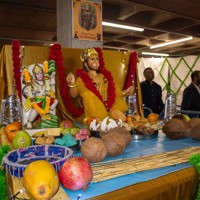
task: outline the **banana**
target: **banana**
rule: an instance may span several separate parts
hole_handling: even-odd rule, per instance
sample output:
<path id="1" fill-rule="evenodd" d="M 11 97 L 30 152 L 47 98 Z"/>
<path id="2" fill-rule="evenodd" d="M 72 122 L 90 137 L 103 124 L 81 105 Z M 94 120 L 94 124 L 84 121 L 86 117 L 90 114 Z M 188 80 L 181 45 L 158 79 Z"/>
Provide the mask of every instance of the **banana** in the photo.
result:
<path id="1" fill-rule="evenodd" d="M 45 131 L 38 131 L 40 132 L 36 132 L 31 136 L 34 138 L 42 137 L 45 133 Z"/>

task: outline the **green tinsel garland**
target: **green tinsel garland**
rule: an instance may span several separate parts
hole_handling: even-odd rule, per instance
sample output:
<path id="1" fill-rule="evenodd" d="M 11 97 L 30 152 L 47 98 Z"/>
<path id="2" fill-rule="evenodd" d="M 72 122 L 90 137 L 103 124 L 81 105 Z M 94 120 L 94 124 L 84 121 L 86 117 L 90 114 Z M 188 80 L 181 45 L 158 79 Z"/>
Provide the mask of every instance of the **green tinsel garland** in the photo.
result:
<path id="1" fill-rule="evenodd" d="M 4 171 L 1 167 L 0 169 L 0 192 L 1 190 L 0 195 L 0 200 L 7 200 L 8 198 L 6 183 L 6 176 L 5 169 Z M 0 164 L 2 164 L 2 160 L 4 156 L 8 153 L 9 150 L 10 152 L 10 147 L 7 145 L 2 145 L 4 146 L 0 146 Z"/>
<path id="2" fill-rule="evenodd" d="M 189 163 L 195 165 L 196 168 L 199 174 L 200 174 L 200 154 L 196 154 L 192 155 L 189 159 Z M 195 200 L 200 200 L 200 184 L 199 184 L 197 193 L 196 198 Z"/>

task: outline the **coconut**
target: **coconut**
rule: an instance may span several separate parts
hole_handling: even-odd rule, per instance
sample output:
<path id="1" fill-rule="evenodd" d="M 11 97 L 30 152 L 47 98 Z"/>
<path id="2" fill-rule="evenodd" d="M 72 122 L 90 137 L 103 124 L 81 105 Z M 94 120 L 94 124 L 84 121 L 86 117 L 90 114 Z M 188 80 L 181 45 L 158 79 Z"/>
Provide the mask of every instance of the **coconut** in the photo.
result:
<path id="1" fill-rule="evenodd" d="M 102 140 L 106 146 L 107 151 L 107 155 L 114 156 L 120 155 L 123 152 L 125 148 L 125 142 L 122 136 L 118 133 L 111 132 L 111 133 L 106 134 L 102 139 Z"/>
<path id="2" fill-rule="evenodd" d="M 185 125 L 183 121 L 179 119 L 174 118 L 170 120 L 163 126 L 162 132 L 163 131 L 165 133 L 168 138 L 173 139 L 180 139 L 185 137 L 185 129 L 186 129 Z"/>
<path id="3" fill-rule="evenodd" d="M 189 123 L 190 127 L 193 127 L 191 128 L 196 127 L 200 127 L 200 119 L 198 118 L 191 118 L 188 123 Z"/>
<path id="4" fill-rule="evenodd" d="M 193 139 L 200 140 L 200 125 L 199 127 L 195 127 L 191 128 L 190 134 Z"/>
<path id="5" fill-rule="evenodd" d="M 184 124 L 186 129 L 191 127 L 190 126 L 190 125 L 186 119 L 186 117 L 182 114 L 176 114 L 176 116 L 175 114 L 173 118 L 178 119 L 180 119 Z"/>
<path id="6" fill-rule="evenodd" d="M 87 158 L 89 162 L 99 162 L 105 159 L 107 152 L 105 144 L 103 143 L 101 139 L 93 137 L 91 137 L 82 143 L 81 148 L 81 152 L 83 157 Z"/>
<path id="7" fill-rule="evenodd" d="M 122 135 L 122 139 L 123 138 L 125 143 L 125 147 L 126 147 L 131 143 L 132 139 L 130 132 L 128 131 L 123 127 L 116 127 L 112 129 L 107 133 L 111 133 L 120 134 L 121 137 Z"/>

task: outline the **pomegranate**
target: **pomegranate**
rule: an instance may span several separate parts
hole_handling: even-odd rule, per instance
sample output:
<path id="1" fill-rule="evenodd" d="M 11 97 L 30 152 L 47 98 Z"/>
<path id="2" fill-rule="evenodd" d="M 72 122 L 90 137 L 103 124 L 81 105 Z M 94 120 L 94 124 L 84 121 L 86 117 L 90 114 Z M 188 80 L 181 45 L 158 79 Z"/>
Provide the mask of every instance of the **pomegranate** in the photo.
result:
<path id="1" fill-rule="evenodd" d="M 64 163 L 58 173 L 59 179 L 63 186 L 68 189 L 71 190 L 76 190 L 81 189 L 85 190 L 91 181 L 93 177 L 93 174 L 92 169 L 87 159 L 82 157 L 73 157 L 75 158 L 71 158 Z"/>

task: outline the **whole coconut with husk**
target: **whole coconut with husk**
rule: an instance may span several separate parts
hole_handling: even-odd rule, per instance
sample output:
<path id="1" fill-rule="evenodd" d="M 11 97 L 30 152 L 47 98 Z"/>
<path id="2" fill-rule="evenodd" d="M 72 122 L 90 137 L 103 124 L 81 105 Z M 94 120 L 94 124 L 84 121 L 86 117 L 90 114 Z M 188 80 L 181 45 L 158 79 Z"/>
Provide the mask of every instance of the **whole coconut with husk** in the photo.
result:
<path id="1" fill-rule="evenodd" d="M 132 137 L 129 131 L 128 131 L 123 127 L 116 127 L 112 129 L 107 133 L 121 134 L 120 135 L 124 140 L 125 144 L 125 148 L 131 143 L 132 139 Z"/>
<path id="2" fill-rule="evenodd" d="M 106 134 L 102 139 L 102 140 L 106 146 L 107 151 L 107 155 L 111 156 L 115 156 L 119 155 L 124 151 L 125 147 L 125 142 L 122 136 L 118 133 L 117 134 L 113 132 Z"/>
<path id="3" fill-rule="evenodd" d="M 91 137 L 82 143 L 81 148 L 81 152 L 83 157 L 87 158 L 89 162 L 93 162 L 94 163 L 99 162 L 105 159 L 107 152 L 105 144 L 103 143 L 101 139 L 93 137 Z"/>
<path id="4" fill-rule="evenodd" d="M 173 116 L 173 120 L 174 118 L 177 119 L 181 120 L 184 124 L 186 129 L 191 127 L 190 126 L 190 125 L 183 114 L 177 114 Z"/>
<path id="5" fill-rule="evenodd" d="M 170 120 L 164 125 L 162 130 L 168 138 L 173 139 L 180 139 L 185 137 L 185 132 L 186 128 L 185 125 L 182 120 L 174 118 Z"/>
<path id="6" fill-rule="evenodd" d="M 191 118 L 188 122 L 191 128 L 198 127 L 200 127 L 200 119 L 198 118 Z"/>
<path id="7" fill-rule="evenodd" d="M 193 139 L 200 140 L 200 125 L 199 127 L 195 127 L 191 128 L 189 134 L 187 134 L 193 138 Z"/>

